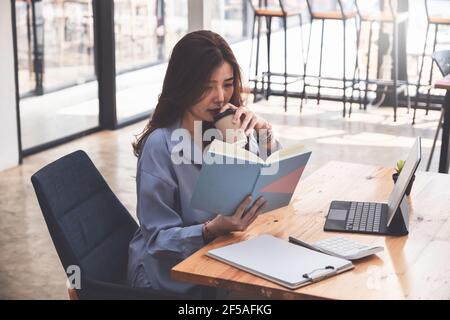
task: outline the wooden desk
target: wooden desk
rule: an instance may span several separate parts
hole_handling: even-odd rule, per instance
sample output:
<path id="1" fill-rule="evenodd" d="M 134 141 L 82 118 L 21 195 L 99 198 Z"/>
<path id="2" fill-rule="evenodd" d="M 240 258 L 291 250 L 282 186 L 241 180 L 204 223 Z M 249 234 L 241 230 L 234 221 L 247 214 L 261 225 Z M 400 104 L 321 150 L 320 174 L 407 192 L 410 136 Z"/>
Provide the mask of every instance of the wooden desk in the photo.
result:
<path id="1" fill-rule="evenodd" d="M 295 290 L 290 290 L 276 284 L 207 257 L 204 255 L 208 250 L 253 237 L 258 234 L 267 233 L 286 240 L 290 234 L 309 242 L 337 235 L 334 233 L 324 233 L 323 226 L 331 200 L 386 201 L 393 185 L 392 178 L 393 169 L 364 165 L 336 162 L 331 162 L 300 182 L 291 205 L 260 216 L 250 228 L 245 232 L 219 238 L 183 261 L 172 269 L 172 277 L 176 280 L 226 289 L 272 299 L 291 299 L 314 298 L 341 299 L 450 299 L 450 178 L 446 175 L 435 173 L 417 172 L 411 196 L 408 201 L 411 206 L 409 236 L 397 237 L 345 234 L 350 238 L 373 244 L 383 245 L 385 250 L 377 255 L 369 257 L 355 263 L 355 269 L 317 283 Z"/>
<path id="2" fill-rule="evenodd" d="M 449 173 L 450 157 L 450 152 L 449 148 L 450 140 L 450 76 L 447 77 L 435 83 L 435 88 L 447 90 L 443 106 L 442 107 L 444 110 L 444 118 L 442 128 L 443 128 L 442 133 L 441 149 L 440 154 L 439 168 L 439 172 L 444 173 Z"/>

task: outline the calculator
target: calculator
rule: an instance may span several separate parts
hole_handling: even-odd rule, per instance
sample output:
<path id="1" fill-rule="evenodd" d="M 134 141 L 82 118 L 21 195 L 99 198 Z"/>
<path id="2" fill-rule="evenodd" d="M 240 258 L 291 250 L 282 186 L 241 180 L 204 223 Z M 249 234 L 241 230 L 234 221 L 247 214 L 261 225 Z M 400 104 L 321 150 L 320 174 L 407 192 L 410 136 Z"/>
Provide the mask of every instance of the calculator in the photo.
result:
<path id="1" fill-rule="evenodd" d="M 374 254 L 384 250 L 383 246 L 372 246 L 342 237 L 335 237 L 329 238 L 310 244 L 304 242 L 298 239 L 293 237 L 289 237 L 289 242 L 300 245 L 307 248 L 327 254 L 342 258 L 349 260 L 357 260 Z"/>

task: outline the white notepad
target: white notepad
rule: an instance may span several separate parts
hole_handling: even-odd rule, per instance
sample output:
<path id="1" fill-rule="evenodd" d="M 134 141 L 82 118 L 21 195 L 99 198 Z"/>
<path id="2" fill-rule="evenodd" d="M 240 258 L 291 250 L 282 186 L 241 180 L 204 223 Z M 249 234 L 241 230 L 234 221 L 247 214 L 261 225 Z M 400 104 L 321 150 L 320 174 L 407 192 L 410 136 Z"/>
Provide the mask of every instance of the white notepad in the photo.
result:
<path id="1" fill-rule="evenodd" d="M 219 248 L 211 250 L 206 255 L 218 260 L 291 289 L 296 289 L 305 285 L 319 281 L 323 279 L 351 269 L 354 267 L 351 261 L 331 256 L 321 253 L 299 246 L 269 235 L 260 235 L 249 240 Z"/>

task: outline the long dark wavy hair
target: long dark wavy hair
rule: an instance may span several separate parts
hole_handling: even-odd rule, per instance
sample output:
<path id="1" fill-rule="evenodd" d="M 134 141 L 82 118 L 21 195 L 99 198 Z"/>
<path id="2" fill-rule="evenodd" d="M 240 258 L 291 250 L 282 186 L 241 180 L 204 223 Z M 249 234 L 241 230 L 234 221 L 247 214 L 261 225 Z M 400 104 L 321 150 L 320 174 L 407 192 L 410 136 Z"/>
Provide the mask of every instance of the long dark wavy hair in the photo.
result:
<path id="1" fill-rule="evenodd" d="M 236 106 L 240 106 L 243 102 L 241 97 L 242 89 L 242 80 L 240 68 L 234 55 L 228 43 L 219 35 L 213 32 L 203 30 L 190 33 L 184 36 L 174 47 L 170 58 L 164 80 L 161 94 L 153 114 L 142 132 L 136 136 L 136 140 L 133 144 L 134 153 L 138 158 L 147 137 L 156 129 L 170 126 L 178 120 L 182 118 L 186 110 L 198 102 L 202 97 L 206 89 L 206 85 L 215 69 L 221 66 L 224 62 L 228 62 L 232 66 L 234 80 L 233 85 L 234 89 L 233 94 L 229 102 Z"/>

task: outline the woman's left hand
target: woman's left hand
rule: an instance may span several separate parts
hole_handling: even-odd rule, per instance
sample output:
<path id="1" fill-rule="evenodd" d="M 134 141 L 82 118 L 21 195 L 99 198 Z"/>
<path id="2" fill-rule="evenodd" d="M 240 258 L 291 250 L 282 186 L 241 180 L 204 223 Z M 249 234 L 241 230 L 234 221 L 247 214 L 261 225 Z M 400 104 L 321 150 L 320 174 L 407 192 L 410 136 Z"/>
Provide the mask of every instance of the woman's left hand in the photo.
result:
<path id="1" fill-rule="evenodd" d="M 261 129 L 271 129 L 270 123 L 266 120 L 258 116 L 247 108 L 243 106 L 237 107 L 229 103 L 220 109 L 220 113 L 230 108 L 236 110 L 233 120 L 233 123 L 237 123 L 240 119 L 242 122 L 240 129 L 244 130 L 245 134 L 248 135 L 254 130 L 258 131 Z"/>

